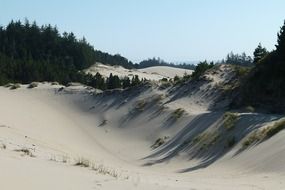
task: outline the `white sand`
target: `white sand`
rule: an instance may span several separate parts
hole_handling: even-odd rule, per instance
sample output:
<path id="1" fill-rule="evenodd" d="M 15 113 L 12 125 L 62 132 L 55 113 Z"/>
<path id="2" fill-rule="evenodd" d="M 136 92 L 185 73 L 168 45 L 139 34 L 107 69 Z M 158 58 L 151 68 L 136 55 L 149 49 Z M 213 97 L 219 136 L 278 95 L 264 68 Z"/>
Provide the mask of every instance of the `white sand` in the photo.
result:
<path id="1" fill-rule="evenodd" d="M 146 89 L 139 94 L 135 91 L 121 92 L 110 92 L 103 96 L 93 90 L 88 90 L 84 87 L 69 87 L 58 93 L 59 86 L 52 86 L 48 84 L 40 84 L 38 88 L 28 89 L 24 86 L 13 91 L 0 86 L 0 189 L 19 190 L 17 189 L 40 190 L 115 189 L 141 189 L 166 190 L 170 189 L 213 190 L 248 190 L 269 189 L 280 190 L 285 189 L 285 131 L 282 131 L 269 140 L 235 155 L 242 145 L 242 140 L 223 155 L 217 154 L 223 147 L 218 148 L 212 155 L 219 156 L 217 160 L 205 168 L 191 170 L 191 166 L 197 166 L 205 161 L 205 157 L 194 157 L 190 159 L 195 153 L 195 148 L 189 147 L 182 151 L 178 148 L 188 139 L 198 134 L 199 129 L 205 128 L 205 132 L 218 130 L 217 124 L 221 123 L 219 112 L 211 112 L 207 110 L 208 103 L 199 105 L 197 109 L 189 108 L 189 100 L 194 101 L 192 96 L 186 96 L 169 101 L 176 95 L 153 88 Z M 241 130 L 248 134 L 252 129 L 264 127 L 280 116 L 260 114 L 242 114 L 240 121 L 234 130 L 237 136 Z M 155 150 L 150 148 L 157 138 L 169 136 L 169 142 Z M 176 108 L 182 108 L 187 111 L 181 118 L 174 122 L 169 117 Z M 81 158 L 89 161 L 89 168 L 74 166 Z M 135 108 L 141 100 L 146 101 L 146 105 L 139 111 Z M 14 151 L 27 148 L 33 156 L 26 155 L 22 152 Z M 151 102 L 160 94 L 164 94 L 160 102 Z M 174 152 L 174 156 L 161 162 L 159 161 Z M 147 163 L 152 163 L 154 165 L 142 166 Z M 224 80 L 223 76 L 214 80 Z M 198 95 L 191 91 L 197 99 Z"/>

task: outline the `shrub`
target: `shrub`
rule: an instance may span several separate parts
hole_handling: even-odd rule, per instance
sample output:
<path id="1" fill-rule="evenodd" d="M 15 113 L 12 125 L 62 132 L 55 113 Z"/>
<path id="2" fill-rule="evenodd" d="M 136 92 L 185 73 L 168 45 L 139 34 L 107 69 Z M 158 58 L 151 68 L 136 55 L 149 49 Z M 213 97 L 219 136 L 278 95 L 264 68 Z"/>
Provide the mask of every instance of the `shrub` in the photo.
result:
<path id="1" fill-rule="evenodd" d="M 282 130 L 285 129 L 285 119 L 280 121 L 279 121 L 274 124 L 273 126 L 269 127 L 266 129 L 265 130 L 265 137 L 268 138 L 272 137 L 273 136 Z"/>
<path id="2" fill-rule="evenodd" d="M 89 167 L 90 165 L 90 161 L 84 158 L 79 158 L 74 165 L 76 166 L 85 167 Z"/>
<path id="3" fill-rule="evenodd" d="M 228 130 L 230 130 L 234 128 L 238 119 L 238 115 L 237 113 L 227 112 L 226 112 L 223 117 L 223 126 Z"/>
<path id="4" fill-rule="evenodd" d="M 37 82 L 33 82 L 29 84 L 27 88 L 34 88 L 38 86 L 38 83 Z"/>
<path id="5" fill-rule="evenodd" d="M 248 75 L 251 69 L 250 67 L 241 66 L 235 65 L 234 68 L 237 76 L 239 77 L 243 77 Z"/>
<path id="6" fill-rule="evenodd" d="M 164 144 L 169 137 L 168 136 L 164 136 L 162 139 L 161 137 L 157 139 L 153 145 L 150 147 L 154 149 L 159 147 L 160 146 Z"/>
<path id="7" fill-rule="evenodd" d="M 21 152 L 25 155 L 32 157 L 35 157 L 32 153 L 28 148 L 24 148 L 20 149 L 16 149 L 15 151 L 17 152 Z"/>
<path id="8" fill-rule="evenodd" d="M 59 83 L 55 81 L 50 84 L 52 85 L 59 85 Z"/>
<path id="9" fill-rule="evenodd" d="M 140 102 L 139 100 L 135 106 L 135 109 L 139 111 L 144 111 L 144 109 L 146 105 L 147 104 L 145 100 L 140 100 Z"/>
<path id="10" fill-rule="evenodd" d="M 182 117 L 182 116 L 185 112 L 186 111 L 182 108 L 180 108 L 176 109 L 172 114 L 172 117 L 176 119 L 178 119 Z"/>
<path id="11" fill-rule="evenodd" d="M 255 108 L 251 106 L 248 106 L 244 109 L 248 112 L 255 112 Z"/>
<path id="12" fill-rule="evenodd" d="M 13 84 L 10 88 L 12 90 L 17 89 L 21 87 L 20 84 L 16 83 L 17 84 Z"/>

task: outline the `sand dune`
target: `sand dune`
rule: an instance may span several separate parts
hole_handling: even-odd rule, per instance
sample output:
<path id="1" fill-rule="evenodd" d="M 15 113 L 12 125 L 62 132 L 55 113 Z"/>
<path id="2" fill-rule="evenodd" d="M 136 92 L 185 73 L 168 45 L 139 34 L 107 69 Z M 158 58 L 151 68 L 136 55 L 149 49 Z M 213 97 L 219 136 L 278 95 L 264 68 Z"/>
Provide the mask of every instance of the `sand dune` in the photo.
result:
<path id="1" fill-rule="evenodd" d="M 110 73 L 111 73 L 118 76 L 122 78 L 127 76 L 128 77 L 132 77 L 136 75 L 138 75 L 140 79 L 144 78 L 150 80 L 159 80 L 163 78 L 174 78 L 177 74 L 177 76 L 182 77 L 186 72 L 186 74 L 190 74 L 194 71 L 192 70 L 163 66 L 159 66 L 151 67 L 143 69 L 126 69 L 120 66 L 112 66 L 106 65 L 99 63 L 97 63 L 84 71 L 87 73 L 94 74 L 94 75 L 98 72 L 105 77 L 109 77 Z"/>
<path id="2" fill-rule="evenodd" d="M 222 94 L 206 95 L 207 91 L 201 92 L 210 81 L 197 83 L 195 88 L 186 87 L 180 88 L 161 90 L 157 87 L 149 86 L 123 90 L 117 90 L 102 92 L 82 86 L 72 86 L 59 90 L 61 86 L 45 83 L 29 90 L 25 84 L 15 91 L 0 86 L 0 187 L 4 189 L 56 189 L 60 190 L 81 189 L 167 189 L 226 190 L 285 189 L 285 164 L 285 134 L 284 130 L 270 138 L 245 148 L 243 144 L 248 138 L 252 134 L 274 124 L 282 119 L 283 115 L 270 115 L 258 113 L 249 113 L 237 112 L 238 117 L 235 126 L 228 131 L 223 124 L 225 109 L 227 101 L 223 101 L 219 98 Z M 221 76 L 219 72 L 214 75 L 210 72 L 213 84 L 218 81 L 223 82 L 231 79 L 226 75 Z M 235 142 L 229 147 L 229 140 L 235 137 Z M 218 91 L 213 87 L 209 91 Z"/>

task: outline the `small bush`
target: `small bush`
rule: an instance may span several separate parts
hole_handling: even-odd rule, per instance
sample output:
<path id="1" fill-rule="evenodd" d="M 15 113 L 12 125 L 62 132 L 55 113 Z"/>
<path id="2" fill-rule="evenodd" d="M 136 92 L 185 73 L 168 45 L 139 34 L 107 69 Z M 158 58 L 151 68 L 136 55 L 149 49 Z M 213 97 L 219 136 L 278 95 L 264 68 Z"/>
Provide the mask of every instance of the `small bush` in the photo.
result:
<path id="1" fill-rule="evenodd" d="M 38 83 L 37 82 L 33 82 L 29 84 L 27 88 L 34 88 L 38 86 Z"/>
<path id="2" fill-rule="evenodd" d="M 235 67 L 234 68 L 236 73 L 238 77 L 243 77 L 247 75 L 248 75 L 249 71 L 250 73 L 251 68 L 249 67 L 247 67 L 235 65 Z"/>
<path id="3" fill-rule="evenodd" d="M 59 85 L 59 83 L 55 81 L 56 82 L 52 82 L 51 85 Z"/>
<path id="4" fill-rule="evenodd" d="M 167 78 L 163 78 L 162 77 L 161 82 L 168 82 L 168 79 Z"/>
<path id="5" fill-rule="evenodd" d="M 21 148 L 23 149 L 18 149 L 14 150 L 17 152 L 21 152 L 25 155 L 32 157 L 35 157 L 30 150 L 26 148 Z"/>
<path id="6" fill-rule="evenodd" d="M 12 90 L 17 89 L 21 87 L 20 84 L 16 83 L 17 84 L 13 84 L 10 88 Z"/>
<path id="7" fill-rule="evenodd" d="M 268 138 L 272 137 L 273 136 L 282 130 L 285 129 L 285 119 L 280 121 L 279 121 L 274 124 L 273 126 L 269 127 L 266 129 L 265 130 L 265 137 Z"/>
<path id="8" fill-rule="evenodd" d="M 223 126 L 228 130 L 230 130 L 234 128 L 238 119 L 238 115 L 237 113 L 227 112 L 226 112 L 223 117 Z"/>
<path id="9" fill-rule="evenodd" d="M 79 158 L 74 165 L 76 166 L 85 167 L 90 167 L 90 161 L 84 158 Z"/>
<path id="10" fill-rule="evenodd" d="M 142 112 L 142 110 L 143 112 L 146 105 L 147 104 L 145 100 L 140 100 L 140 102 L 139 100 L 135 106 L 135 109 Z"/>
<path id="11" fill-rule="evenodd" d="M 167 136 L 162 137 L 164 138 L 158 138 L 155 142 L 155 143 L 150 147 L 154 149 L 157 148 L 162 145 L 165 144 L 166 140 L 170 137 Z"/>
<path id="12" fill-rule="evenodd" d="M 255 108 L 251 106 L 248 106 L 244 109 L 248 112 L 252 112 L 250 113 L 255 112 Z"/>
<path id="13" fill-rule="evenodd" d="M 185 110 L 183 108 L 179 108 L 177 109 L 172 113 L 172 117 L 176 119 L 178 119 L 182 117 L 185 112 Z"/>
<path id="14" fill-rule="evenodd" d="M 247 139 L 242 143 L 242 147 L 245 148 L 246 148 L 254 143 L 255 143 L 261 140 L 262 139 L 261 135 L 257 132 L 253 132 L 253 133 L 249 135 Z"/>

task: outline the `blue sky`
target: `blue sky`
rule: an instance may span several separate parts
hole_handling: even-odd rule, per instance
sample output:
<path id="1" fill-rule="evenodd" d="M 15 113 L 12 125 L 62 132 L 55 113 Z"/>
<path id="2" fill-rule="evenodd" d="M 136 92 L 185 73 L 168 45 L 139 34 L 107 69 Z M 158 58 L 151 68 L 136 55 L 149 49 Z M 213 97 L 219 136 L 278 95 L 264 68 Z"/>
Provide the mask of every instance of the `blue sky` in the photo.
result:
<path id="1" fill-rule="evenodd" d="M 285 18 L 284 8 L 285 4 L 285 0 L 187 0 L 0 0 L 0 23 L 3 27 L 13 19 L 22 19 L 27 18 L 31 21 L 36 21 L 39 25 L 46 24 L 57 25 L 60 32 L 66 31 L 73 32 L 79 37 L 85 37 L 95 48 L 104 51 L 114 54 L 119 53 L 124 56 L 135 62 L 141 61 L 142 59 L 154 57 L 160 57 L 165 60 L 174 62 L 179 61 L 216 60 L 222 59 L 231 51 L 238 53 L 244 52 L 251 54 L 260 41 L 267 49 L 272 50 L 276 43 L 277 33 L 282 25 Z"/>

